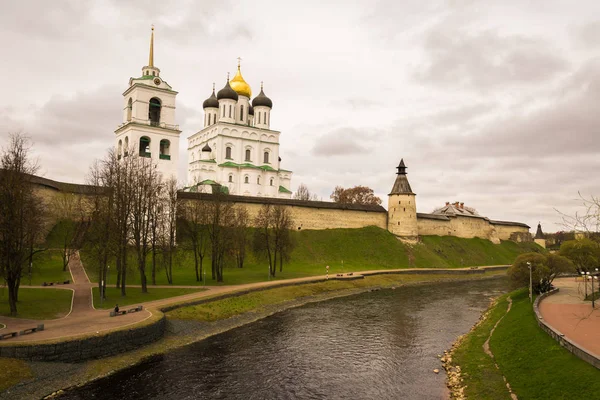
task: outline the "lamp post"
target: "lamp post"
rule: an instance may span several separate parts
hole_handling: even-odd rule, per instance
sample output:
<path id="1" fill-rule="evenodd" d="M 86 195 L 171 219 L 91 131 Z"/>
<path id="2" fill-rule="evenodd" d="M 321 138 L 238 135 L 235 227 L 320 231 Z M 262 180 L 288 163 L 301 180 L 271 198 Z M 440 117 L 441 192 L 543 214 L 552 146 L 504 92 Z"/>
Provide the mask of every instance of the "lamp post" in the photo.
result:
<path id="1" fill-rule="evenodd" d="M 529 293 L 530 303 L 532 303 L 532 266 L 531 262 L 527 262 L 527 263 L 529 270 L 529 278 L 530 276 L 529 285 Z"/>
<path id="2" fill-rule="evenodd" d="M 585 295 L 584 299 L 587 298 L 587 278 L 586 273 L 585 271 L 581 271 L 581 274 L 584 281 L 584 285 Z"/>
<path id="3" fill-rule="evenodd" d="M 595 301 L 594 284 L 594 275 L 592 272 L 591 277 L 591 287 L 592 305 L 592 309 L 596 308 L 595 307 Z"/>

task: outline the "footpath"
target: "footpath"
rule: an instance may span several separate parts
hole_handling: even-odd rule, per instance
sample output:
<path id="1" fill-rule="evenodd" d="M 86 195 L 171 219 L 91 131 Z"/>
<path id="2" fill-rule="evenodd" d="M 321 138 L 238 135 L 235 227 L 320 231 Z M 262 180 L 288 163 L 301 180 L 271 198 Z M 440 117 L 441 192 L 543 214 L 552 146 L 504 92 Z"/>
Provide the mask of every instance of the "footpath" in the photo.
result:
<path id="1" fill-rule="evenodd" d="M 546 323 L 562 333 L 579 347 L 600 358 L 600 342 L 598 334 L 600 330 L 600 302 L 596 302 L 596 308 L 592 309 L 592 302 L 583 300 L 586 291 L 584 282 L 582 278 L 567 277 L 555 279 L 553 285 L 559 289 L 558 293 L 548 296 L 540 302 L 539 309 L 542 316 Z M 586 292 L 591 293 L 591 284 L 588 280 Z"/>
<path id="2" fill-rule="evenodd" d="M 14 318 L 0 316 L 0 327 L 7 325 L 0 331 L 4 333 L 23 330 L 34 327 L 43 322 L 44 330 L 36 333 L 3 340 L 1 343 L 35 342 L 53 339 L 60 339 L 90 334 L 99 334 L 103 332 L 137 324 L 151 317 L 152 311 L 171 304 L 186 302 L 233 292 L 263 289 L 267 287 L 287 286 L 293 284 L 319 282 L 326 280 L 326 275 L 246 284 L 212 287 L 184 286 L 152 286 L 152 288 L 196 288 L 199 292 L 164 299 L 141 303 L 145 307 L 142 311 L 111 318 L 109 309 L 98 310 L 94 308 L 92 300 L 92 288 L 98 285 L 90 281 L 77 253 L 69 262 L 69 267 L 73 283 L 59 286 L 53 286 L 53 289 L 73 290 L 72 304 L 70 312 L 62 318 L 50 320 L 37 320 Z M 355 278 L 359 275 L 367 276 L 382 273 L 407 273 L 411 271 L 422 272 L 428 269 L 407 269 L 355 272 L 351 278 Z M 132 308 L 136 305 L 122 307 L 124 309 Z M 329 279 L 338 279 L 330 274 Z M 43 290 L 47 288 L 35 287 Z M 470 270 L 470 267 L 462 270 Z M 436 268 L 436 272 L 442 271 Z M 479 267 L 483 269 L 488 267 Z"/>

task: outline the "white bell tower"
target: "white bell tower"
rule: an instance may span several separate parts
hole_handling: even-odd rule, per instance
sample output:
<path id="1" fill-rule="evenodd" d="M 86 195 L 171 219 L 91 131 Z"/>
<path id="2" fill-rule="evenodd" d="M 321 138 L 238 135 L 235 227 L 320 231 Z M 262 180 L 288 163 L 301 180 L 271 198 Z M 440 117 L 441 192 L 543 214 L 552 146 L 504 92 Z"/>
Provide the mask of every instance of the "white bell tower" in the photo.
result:
<path id="1" fill-rule="evenodd" d="M 123 122 L 115 131 L 117 153 L 119 158 L 126 157 L 133 153 L 143 157 L 150 158 L 156 165 L 165 180 L 172 176 L 177 179 L 179 139 L 180 133 L 179 126 L 175 124 L 176 92 L 160 76 L 160 69 L 154 66 L 153 53 L 154 27 L 152 27 L 148 65 L 142 68 L 142 76 L 137 78 L 130 78 L 128 88 L 123 94 L 124 99 Z"/>

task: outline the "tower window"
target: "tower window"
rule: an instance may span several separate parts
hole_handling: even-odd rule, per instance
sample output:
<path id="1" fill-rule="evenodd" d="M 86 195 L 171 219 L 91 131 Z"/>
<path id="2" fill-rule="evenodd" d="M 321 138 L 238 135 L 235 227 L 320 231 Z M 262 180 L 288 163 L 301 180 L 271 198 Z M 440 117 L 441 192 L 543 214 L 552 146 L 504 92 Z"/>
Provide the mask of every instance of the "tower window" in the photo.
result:
<path id="1" fill-rule="evenodd" d="M 223 105 L 222 110 L 222 117 L 225 117 L 225 105 Z"/>
<path id="2" fill-rule="evenodd" d="M 225 157 L 227 159 L 232 159 L 232 152 L 231 147 L 227 146 L 226 148 L 226 152 Z"/>
<path id="3" fill-rule="evenodd" d="M 246 176 L 244 178 L 244 183 L 247 184 L 249 183 L 249 178 L 250 177 Z"/>
<path id="4" fill-rule="evenodd" d="M 151 99 L 150 98 L 149 107 L 149 113 L 148 117 L 151 126 L 159 126 L 160 121 L 161 107 L 161 100 L 155 97 Z"/>
<path id="5" fill-rule="evenodd" d="M 251 161 L 251 151 L 250 149 L 246 149 L 245 154 L 245 161 Z"/>
<path id="6" fill-rule="evenodd" d="M 240 107 L 240 120 L 243 121 L 244 119 L 244 107 L 242 104 Z"/>
<path id="7" fill-rule="evenodd" d="M 258 113 L 258 124 L 262 123 L 261 122 L 261 113 Z"/>
<path id="8" fill-rule="evenodd" d="M 118 145 L 117 158 L 120 159 L 122 155 L 122 140 L 119 140 Z"/>
<path id="9" fill-rule="evenodd" d="M 265 151 L 264 154 L 264 163 L 269 163 L 269 152 Z"/>
<path id="10" fill-rule="evenodd" d="M 152 75 L 155 76 L 155 71 L 154 72 L 153 70 Z"/>
<path id="11" fill-rule="evenodd" d="M 140 138 L 139 147 L 139 156 L 142 157 L 150 158 L 151 157 L 150 146 L 150 138 L 144 136 Z"/>
<path id="12" fill-rule="evenodd" d="M 127 121 L 131 121 L 132 117 L 132 98 L 129 98 L 127 109 Z"/>
<path id="13" fill-rule="evenodd" d="M 129 151 L 129 144 L 128 137 L 125 137 L 124 144 L 124 156 L 127 156 Z"/>
<path id="14" fill-rule="evenodd" d="M 260 176 L 258 176 L 257 179 L 257 184 L 260 185 Z"/>
<path id="15" fill-rule="evenodd" d="M 228 182 L 233 183 L 233 177 L 234 176 L 230 175 L 228 177 Z"/>
<path id="16" fill-rule="evenodd" d="M 159 152 L 159 158 L 162 159 L 166 160 L 170 160 L 170 144 L 169 140 L 164 139 L 160 141 Z"/>
<path id="17" fill-rule="evenodd" d="M 229 105 L 229 118 L 233 117 L 232 116 L 232 107 L 233 106 Z"/>
<path id="18" fill-rule="evenodd" d="M 274 178 L 271 178 L 270 181 L 270 186 L 273 186 L 274 184 Z"/>

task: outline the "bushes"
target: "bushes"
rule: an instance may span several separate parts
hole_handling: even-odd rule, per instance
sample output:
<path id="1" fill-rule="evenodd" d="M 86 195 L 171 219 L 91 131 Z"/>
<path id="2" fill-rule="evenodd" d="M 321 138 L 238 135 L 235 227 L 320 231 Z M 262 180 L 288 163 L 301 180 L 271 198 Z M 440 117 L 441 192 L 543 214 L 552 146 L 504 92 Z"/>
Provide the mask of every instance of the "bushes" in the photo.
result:
<path id="1" fill-rule="evenodd" d="M 560 274 L 577 272 L 575 266 L 568 258 L 562 256 L 553 254 L 526 253 L 518 256 L 514 263 L 508 270 L 508 275 L 512 283 L 517 287 L 528 286 L 530 275 L 528 262 L 531 264 L 532 272 L 532 281 L 533 291 L 539 294 L 547 291 L 551 289 L 553 280 Z"/>

